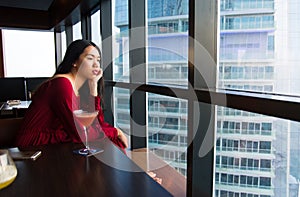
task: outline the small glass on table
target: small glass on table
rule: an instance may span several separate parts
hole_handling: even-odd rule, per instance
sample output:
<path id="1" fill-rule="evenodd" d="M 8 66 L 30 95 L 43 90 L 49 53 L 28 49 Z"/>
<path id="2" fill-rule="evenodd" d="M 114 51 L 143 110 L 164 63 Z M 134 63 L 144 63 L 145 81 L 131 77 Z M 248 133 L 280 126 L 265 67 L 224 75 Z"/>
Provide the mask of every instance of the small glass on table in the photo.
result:
<path id="1" fill-rule="evenodd" d="M 98 111 L 94 111 L 90 112 L 91 111 L 78 110 L 76 110 L 73 112 L 76 118 L 83 127 L 84 131 L 85 139 L 85 148 L 79 149 L 77 152 L 81 155 L 85 155 L 87 156 L 96 154 L 100 152 L 103 152 L 103 149 L 100 149 L 90 148 L 89 144 L 88 135 L 88 129 L 89 127 L 93 122 L 97 116 L 98 115 Z"/>

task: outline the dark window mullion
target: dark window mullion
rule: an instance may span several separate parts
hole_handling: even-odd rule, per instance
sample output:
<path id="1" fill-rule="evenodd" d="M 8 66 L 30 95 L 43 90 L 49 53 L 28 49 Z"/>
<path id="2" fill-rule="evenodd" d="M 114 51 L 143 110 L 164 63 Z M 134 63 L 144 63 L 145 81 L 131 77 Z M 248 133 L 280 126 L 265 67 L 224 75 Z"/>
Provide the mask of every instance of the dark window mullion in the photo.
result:
<path id="1" fill-rule="evenodd" d="M 102 44 L 102 61 L 103 69 L 104 71 L 103 76 L 105 80 L 112 81 L 113 79 L 112 58 L 113 60 L 112 47 L 113 46 L 112 39 L 112 5 L 111 1 L 101 1 L 100 8 L 100 21 Z M 105 86 L 104 105 L 104 112 L 105 120 L 109 123 L 113 125 L 114 123 L 113 110 L 112 112 L 113 106 L 113 100 L 111 99 L 113 94 L 113 86 Z"/>
<path id="2" fill-rule="evenodd" d="M 69 46 L 69 45 L 73 40 L 73 26 L 66 26 L 65 30 L 66 34 L 66 45 Z"/>
<path id="3" fill-rule="evenodd" d="M 0 28 L 0 77 L 3 78 L 4 76 L 4 57 L 3 46 L 2 31 Z"/>
<path id="4" fill-rule="evenodd" d="M 55 48 L 55 66 L 57 67 L 62 60 L 63 56 L 62 58 L 62 40 L 61 36 L 62 32 L 58 32 L 55 30 L 54 31 Z"/>
<path id="5" fill-rule="evenodd" d="M 145 64 L 146 60 L 146 33 L 145 29 L 146 25 L 146 11 L 145 13 L 146 4 L 145 6 L 146 1 L 136 0 L 129 0 L 128 4 L 129 10 L 129 54 L 130 76 L 130 83 L 138 83 L 142 84 L 146 83 L 146 76 L 147 68 Z M 139 148 L 143 148 L 147 146 L 147 137 L 146 118 L 147 114 L 146 105 L 146 92 L 136 90 L 131 90 L 130 104 L 131 124 L 130 126 L 131 130 L 131 149 Z"/>
<path id="6" fill-rule="evenodd" d="M 191 143 L 188 149 L 188 157 L 187 164 L 188 168 L 187 179 L 187 196 L 213 196 L 214 174 L 214 122 L 215 120 L 214 105 L 211 105 L 212 99 L 209 94 L 207 99 L 207 103 L 195 102 L 189 99 L 188 110 L 188 115 L 189 119 L 188 126 L 188 136 Z M 194 39 L 189 40 L 189 63 L 189 73 L 189 82 L 191 83 L 189 87 L 190 92 L 197 92 L 193 89 L 206 89 L 216 87 L 216 73 L 214 62 L 216 62 L 216 40 L 215 38 L 217 30 L 216 26 L 218 18 L 215 10 L 217 1 L 212 1 L 209 3 L 203 1 L 189 0 L 189 37 Z M 210 63 L 203 61 L 202 57 L 207 58 L 214 58 Z M 201 50 L 201 46 L 205 48 L 209 55 L 205 57 L 206 53 Z M 210 10 L 210 12 L 199 12 L 201 9 L 206 10 Z"/>
<path id="7" fill-rule="evenodd" d="M 89 16 L 84 16 L 86 17 L 82 17 L 81 20 L 81 26 L 82 38 L 87 40 L 91 40 L 91 17 Z"/>

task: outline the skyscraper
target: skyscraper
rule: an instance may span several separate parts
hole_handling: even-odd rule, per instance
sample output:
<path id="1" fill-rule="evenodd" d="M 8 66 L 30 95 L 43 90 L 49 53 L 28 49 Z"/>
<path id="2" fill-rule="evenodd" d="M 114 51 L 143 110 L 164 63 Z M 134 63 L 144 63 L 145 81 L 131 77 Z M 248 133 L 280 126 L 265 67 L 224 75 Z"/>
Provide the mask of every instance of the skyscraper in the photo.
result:
<path id="1" fill-rule="evenodd" d="M 274 2 L 261 0 L 255 1 L 246 1 L 222 0 L 220 3 L 220 33 L 219 88 L 266 92 L 273 92 L 274 66 L 274 33 L 275 29 L 274 22 Z M 216 184 L 215 186 L 216 196 L 263 196 L 265 197 L 274 196 L 273 180 L 275 176 L 273 165 L 275 159 L 274 146 L 272 142 L 275 138 L 275 134 L 273 128 L 272 118 L 228 108 L 223 107 L 219 107 L 217 117 L 217 134 L 215 180 Z"/>
<path id="2" fill-rule="evenodd" d="M 298 68 L 293 68 L 299 64 L 299 59 L 292 58 L 295 48 L 291 49 L 291 54 L 286 53 L 291 46 L 295 46 L 292 42 L 284 42 L 290 35 L 294 35 L 299 27 L 287 28 L 287 24 L 294 24 L 298 15 L 292 7 L 299 7 L 299 3 L 295 1 L 267 0 L 221 0 L 220 5 L 220 40 L 219 79 L 218 84 L 219 88 L 268 93 L 299 94 L 298 87 L 293 87 L 297 82 L 299 77 L 295 77 L 292 73 L 297 73 Z M 299 181 L 299 173 L 294 170 L 300 168 L 298 159 L 299 149 L 297 140 L 300 136 L 295 131 L 299 130 L 299 124 L 276 118 L 223 107 L 218 108 L 215 180 L 215 196 L 253 196 L 257 197 L 286 196 L 298 196 Z M 294 36 L 296 43 L 300 36 Z M 298 155 L 292 154 L 291 150 Z"/>

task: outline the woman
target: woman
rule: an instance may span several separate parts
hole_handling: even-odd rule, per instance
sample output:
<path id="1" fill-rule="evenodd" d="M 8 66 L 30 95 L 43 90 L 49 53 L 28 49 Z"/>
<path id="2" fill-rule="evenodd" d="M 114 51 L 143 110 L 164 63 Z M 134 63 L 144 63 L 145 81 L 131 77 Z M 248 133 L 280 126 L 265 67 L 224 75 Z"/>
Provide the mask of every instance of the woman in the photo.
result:
<path id="1" fill-rule="evenodd" d="M 90 141 L 99 139 L 103 136 L 102 132 L 113 142 L 123 150 L 128 147 L 127 138 L 121 130 L 110 125 L 104 121 L 103 113 L 101 107 L 101 99 L 103 96 L 103 73 L 100 62 L 101 57 L 100 49 L 92 42 L 84 40 L 76 40 L 70 44 L 66 51 L 65 57 L 58 67 L 54 76 L 40 86 L 34 94 L 32 98 L 32 102 L 29 107 L 25 115 L 23 124 L 18 132 L 15 145 L 21 147 L 48 144 L 67 142 L 81 142 L 80 136 L 83 136 L 83 129 L 74 117 L 73 111 L 79 109 L 91 111 L 95 110 L 99 111 L 97 118 L 89 128 L 89 134 L 88 138 Z"/>

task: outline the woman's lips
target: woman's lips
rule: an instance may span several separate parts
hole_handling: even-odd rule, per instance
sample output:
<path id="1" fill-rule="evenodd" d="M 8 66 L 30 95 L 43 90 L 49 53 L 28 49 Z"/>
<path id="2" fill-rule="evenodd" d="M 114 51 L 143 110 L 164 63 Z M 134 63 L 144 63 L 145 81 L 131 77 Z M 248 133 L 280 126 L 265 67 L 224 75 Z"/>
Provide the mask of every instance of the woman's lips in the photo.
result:
<path id="1" fill-rule="evenodd" d="M 94 75 L 98 75 L 100 71 L 96 70 L 94 70 L 92 71 Z"/>

